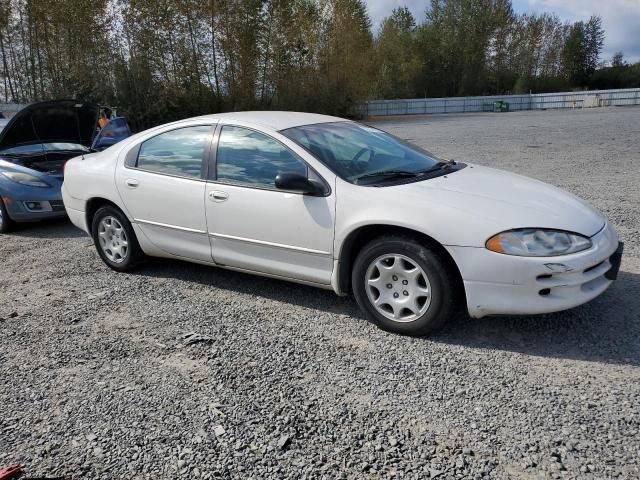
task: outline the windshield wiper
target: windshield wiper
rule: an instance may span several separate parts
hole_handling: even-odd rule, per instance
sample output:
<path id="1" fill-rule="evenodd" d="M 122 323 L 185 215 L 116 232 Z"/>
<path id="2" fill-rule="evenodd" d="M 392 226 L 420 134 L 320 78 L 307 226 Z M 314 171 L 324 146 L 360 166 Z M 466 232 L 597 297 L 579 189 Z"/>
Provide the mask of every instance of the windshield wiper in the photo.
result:
<path id="1" fill-rule="evenodd" d="M 424 174 L 433 173 L 433 172 L 453 167 L 457 163 L 453 160 L 448 160 L 444 161 L 439 161 L 437 164 L 430 168 L 419 172 L 420 174 Z"/>
<path id="2" fill-rule="evenodd" d="M 363 174 L 355 178 L 354 180 L 357 184 L 362 179 L 373 177 L 408 177 L 413 178 L 421 176 L 454 166 L 457 163 L 453 160 L 448 160 L 446 161 L 440 161 L 434 166 L 424 170 L 416 171 L 394 170 L 384 170 Z"/>
<path id="3" fill-rule="evenodd" d="M 378 171 L 366 173 L 356 177 L 354 180 L 357 184 L 361 180 L 366 178 L 377 177 L 414 177 L 422 175 L 422 172 L 416 172 L 400 170 L 381 170 L 383 171 Z"/>

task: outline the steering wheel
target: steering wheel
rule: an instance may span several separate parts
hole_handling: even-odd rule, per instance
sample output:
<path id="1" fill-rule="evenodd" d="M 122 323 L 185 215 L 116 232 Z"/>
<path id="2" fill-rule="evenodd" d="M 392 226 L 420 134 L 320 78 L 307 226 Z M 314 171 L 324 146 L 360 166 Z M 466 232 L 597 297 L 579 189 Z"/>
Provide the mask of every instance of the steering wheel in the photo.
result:
<path id="1" fill-rule="evenodd" d="M 360 149 L 352 159 L 349 163 L 349 169 L 355 174 L 359 174 L 364 173 L 367 169 L 366 163 L 359 160 L 366 152 L 370 153 L 369 161 L 372 160 L 375 155 L 375 153 L 371 148 L 365 147 Z"/>
<path id="2" fill-rule="evenodd" d="M 370 154 L 370 160 L 372 159 L 375 154 L 373 150 L 372 149 L 368 147 L 363 147 L 365 148 L 360 149 L 353 158 L 352 161 L 357 163 L 359 159 L 364 153 L 369 152 Z"/>

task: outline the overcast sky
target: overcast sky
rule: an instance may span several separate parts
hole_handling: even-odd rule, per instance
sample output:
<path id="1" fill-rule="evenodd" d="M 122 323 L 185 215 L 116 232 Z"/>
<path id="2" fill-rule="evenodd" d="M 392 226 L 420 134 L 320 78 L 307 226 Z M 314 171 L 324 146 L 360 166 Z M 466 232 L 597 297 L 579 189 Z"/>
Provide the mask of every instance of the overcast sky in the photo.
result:
<path id="1" fill-rule="evenodd" d="M 586 20 L 593 14 L 601 15 L 606 36 L 606 40 L 601 59 L 608 60 L 618 51 L 623 51 L 628 61 L 640 61 L 640 0 L 512 0 L 514 10 L 518 13 L 528 12 L 533 13 L 547 12 L 556 14 L 563 20 L 569 21 Z M 379 22 L 391 12 L 397 6 L 408 6 L 419 21 L 423 18 L 426 7 L 431 3 L 427 0 L 366 0 L 375 29 L 377 29 Z"/>

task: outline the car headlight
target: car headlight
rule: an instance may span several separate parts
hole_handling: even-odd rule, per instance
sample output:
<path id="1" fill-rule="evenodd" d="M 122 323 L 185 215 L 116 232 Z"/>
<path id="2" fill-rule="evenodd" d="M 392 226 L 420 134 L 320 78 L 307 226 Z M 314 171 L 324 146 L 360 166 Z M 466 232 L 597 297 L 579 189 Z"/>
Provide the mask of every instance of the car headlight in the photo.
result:
<path id="1" fill-rule="evenodd" d="M 0 172 L 3 175 L 13 181 L 20 184 L 35 187 L 47 188 L 51 186 L 37 177 L 26 173 L 18 172 Z"/>
<path id="2" fill-rule="evenodd" d="M 542 257 L 564 255 L 579 252 L 592 247 L 591 239 L 575 233 L 557 230 L 528 228 L 508 231 L 499 233 L 490 238 L 485 244 L 487 249 L 499 253 L 518 256 L 537 256 Z"/>

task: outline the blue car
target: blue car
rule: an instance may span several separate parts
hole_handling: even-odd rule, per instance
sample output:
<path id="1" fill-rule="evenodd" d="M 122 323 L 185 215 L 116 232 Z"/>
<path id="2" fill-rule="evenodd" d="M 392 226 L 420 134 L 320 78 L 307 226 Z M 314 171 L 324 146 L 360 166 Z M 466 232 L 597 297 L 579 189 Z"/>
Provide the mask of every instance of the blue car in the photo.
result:
<path id="1" fill-rule="evenodd" d="M 13 116 L 0 132 L 0 233 L 6 233 L 12 230 L 16 223 L 35 221 L 66 216 L 61 194 L 65 164 L 67 160 L 90 152 L 103 150 L 131 135 L 127 120 L 121 117 L 112 118 L 99 132 L 97 128 L 100 109 L 97 105 L 87 104 L 72 100 L 63 100 L 38 103 L 28 106 Z"/>

